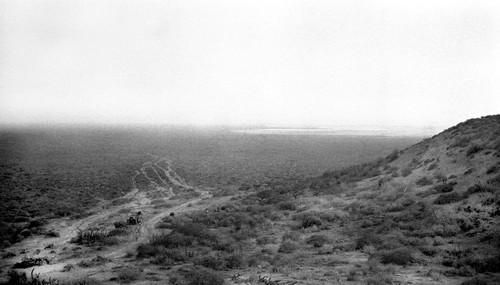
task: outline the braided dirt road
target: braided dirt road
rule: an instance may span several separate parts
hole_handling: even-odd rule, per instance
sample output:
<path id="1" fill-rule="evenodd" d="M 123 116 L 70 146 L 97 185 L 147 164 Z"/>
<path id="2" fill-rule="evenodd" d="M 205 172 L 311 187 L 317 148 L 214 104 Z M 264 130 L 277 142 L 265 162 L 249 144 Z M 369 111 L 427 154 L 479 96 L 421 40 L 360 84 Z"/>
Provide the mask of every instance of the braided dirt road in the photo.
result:
<path id="1" fill-rule="evenodd" d="M 173 169 L 170 161 L 166 158 L 154 157 L 154 160 L 144 163 L 142 167 L 135 172 L 131 179 L 133 190 L 118 199 L 125 202 L 116 205 L 108 201 L 101 201 L 93 208 L 88 211 L 92 215 L 76 220 L 71 220 L 67 218 L 55 220 L 47 227 L 58 232 L 61 236 L 53 238 L 34 237 L 17 244 L 9 249 L 14 252 L 25 252 L 24 256 L 32 256 L 39 257 L 46 256 L 51 260 L 50 264 L 35 267 L 35 273 L 39 273 L 46 277 L 53 277 L 63 279 L 78 276 L 92 276 L 103 273 L 104 267 L 99 270 L 91 269 L 79 273 L 75 272 L 60 272 L 66 264 L 75 264 L 83 260 L 87 260 L 97 254 L 111 260 L 111 265 L 116 268 L 125 265 L 127 253 L 134 252 L 139 244 L 146 242 L 153 235 L 161 231 L 155 228 L 156 224 L 173 211 L 177 216 L 191 212 L 205 210 L 228 202 L 233 196 L 212 197 L 210 191 L 200 188 L 196 188 L 189 185 Z M 126 219 L 128 215 L 142 211 L 142 223 L 129 227 L 130 235 L 126 242 L 121 243 L 117 246 L 105 247 L 94 253 L 88 253 L 81 256 L 69 255 L 63 251 L 71 246 L 70 240 L 75 237 L 79 231 L 95 228 L 110 230 L 114 228 L 113 223 L 115 221 Z M 171 187 L 177 187 L 177 191 L 188 190 L 197 193 L 195 198 L 171 200 L 174 195 Z M 15 263 L 21 261 L 23 255 L 21 254 L 0 264 L 0 268 L 4 273 Z M 166 201 L 172 201 L 173 205 L 166 209 L 156 209 L 152 201 L 161 197 Z M 147 187 L 141 186 L 136 180 L 142 175 L 151 184 Z M 29 273 L 33 267 L 22 270 Z M 154 192 L 153 197 L 150 192 Z"/>

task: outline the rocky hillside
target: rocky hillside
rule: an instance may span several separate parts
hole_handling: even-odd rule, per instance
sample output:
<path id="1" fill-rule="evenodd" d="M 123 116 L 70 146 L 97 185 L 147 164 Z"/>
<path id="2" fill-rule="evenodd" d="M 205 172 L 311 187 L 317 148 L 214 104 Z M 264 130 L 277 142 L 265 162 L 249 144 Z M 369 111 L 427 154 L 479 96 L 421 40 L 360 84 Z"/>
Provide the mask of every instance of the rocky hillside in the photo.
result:
<path id="1" fill-rule="evenodd" d="M 500 115 L 496 115 L 469 120 L 444 131 L 433 137 L 402 151 L 396 160 L 387 165 L 399 168 L 406 181 L 415 183 L 433 180 L 447 181 L 451 183 L 456 183 L 455 190 L 463 193 L 468 187 L 478 184 L 498 188 L 500 184 Z"/>

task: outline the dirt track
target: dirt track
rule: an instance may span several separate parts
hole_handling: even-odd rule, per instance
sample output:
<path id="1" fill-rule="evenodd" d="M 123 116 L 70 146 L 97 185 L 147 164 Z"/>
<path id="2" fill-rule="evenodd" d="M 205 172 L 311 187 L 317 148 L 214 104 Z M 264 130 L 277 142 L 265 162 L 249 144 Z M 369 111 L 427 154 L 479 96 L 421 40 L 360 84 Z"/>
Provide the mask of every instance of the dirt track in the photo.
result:
<path id="1" fill-rule="evenodd" d="M 54 277 L 62 279 L 85 276 L 105 275 L 111 273 L 110 269 L 125 266 L 127 252 L 134 252 L 138 245 L 145 242 L 154 234 L 159 231 L 154 226 L 173 211 L 177 215 L 184 213 L 207 209 L 228 202 L 231 196 L 218 197 L 214 198 L 209 191 L 192 187 L 172 169 L 171 162 L 164 158 L 155 157 L 153 161 L 147 162 L 135 174 L 131 179 L 134 189 L 119 199 L 128 202 L 116 205 L 108 201 L 103 201 L 89 210 L 90 216 L 78 220 L 62 219 L 55 220 L 47 227 L 59 232 L 60 236 L 56 238 L 33 237 L 13 246 L 10 250 L 17 253 L 24 252 L 0 266 L 4 275 L 14 263 L 21 261 L 22 256 L 48 257 L 52 263 L 35 267 L 35 273 L 39 273 L 46 277 Z M 79 256 L 68 256 L 67 251 L 63 253 L 65 249 L 75 246 L 69 242 L 77 235 L 78 231 L 93 228 L 104 228 L 110 230 L 114 228 L 113 222 L 126 219 L 128 215 L 142 211 L 142 220 L 140 224 L 128 227 L 131 233 L 126 242 L 121 243 L 117 246 L 106 247 L 96 252 L 87 252 Z M 97 255 L 110 259 L 111 261 L 106 267 L 112 266 L 112 268 L 92 268 L 85 270 L 66 272 L 60 272 L 66 264 L 75 264 L 83 260 L 90 259 Z M 149 187 L 153 187 L 154 197 L 162 196 L 165 201 L 177 201 L 178 204 L 166 209 L 156 209 L 152 203 L 151 191 L 147 189 L 141 189 L 136 182 L 137 176 L 143 175 L 150 183 Z M 196 192 L 198 196 L 194 198 L 179 200 L 168 200 L 174 195 L 171 186 Z M 150 177 L 146 172 L 146 168 L 153 168 L 156 177 Z M 163 172 L 168 179 L 161 178 L 159 171 Z M 31 272 L 32 268 L 23 269 L 27 273 Z"/>

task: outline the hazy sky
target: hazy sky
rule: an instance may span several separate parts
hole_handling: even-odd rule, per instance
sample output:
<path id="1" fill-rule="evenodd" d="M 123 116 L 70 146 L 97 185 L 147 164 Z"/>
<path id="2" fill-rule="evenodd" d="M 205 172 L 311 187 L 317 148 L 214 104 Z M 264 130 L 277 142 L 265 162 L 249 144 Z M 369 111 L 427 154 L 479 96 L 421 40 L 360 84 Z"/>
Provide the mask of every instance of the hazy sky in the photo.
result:
<path id="1" fill-rule="evenodd" d="M 0 0 L 0 124 L 63 123 L 137 123 L 216 125 L 258 124 L 280 126 L 388 125 L 450 126 L 468 118 L 500 113 L 500 5 L 500 1 L 420 1 L 352 1 L 273 0 L 191 1 L 135 1 Z"/>

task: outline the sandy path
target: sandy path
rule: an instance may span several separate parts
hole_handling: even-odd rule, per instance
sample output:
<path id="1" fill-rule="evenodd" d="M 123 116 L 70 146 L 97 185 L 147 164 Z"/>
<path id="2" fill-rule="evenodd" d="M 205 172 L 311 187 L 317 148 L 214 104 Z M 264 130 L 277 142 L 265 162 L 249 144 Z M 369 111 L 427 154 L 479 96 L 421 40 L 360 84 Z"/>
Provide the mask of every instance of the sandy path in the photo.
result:
<path id="1" fill-rule="evenodd" d="M 134 252 L 139 244 L 146 242 L 154 234 L 159 232 L 154 226 L 172 212 L 179 214 L 197 211 L 223 204 L 230 200 L 231 196 L 209 198 L 209 191 L 192 187 L 173 170 L 169 161 L 165 158 L 155 157 L 154 161 L 145 163 L 131 178 L 133 190 L 121 197 L 131 201 L 120 205 L 114 205 L 107 201 L 100 202 L 89 211 L 93 215 L 77 220 L 71 220 L 67 218 L 54 220 L 48 227 L 60 233 L 60 237 L 48 238 L 38 236 L 27 239 L 8 250 L 19 252 L 23 249 L 29 249 L 26 255 L 31 256 L 38 249 L 42 251 L 38 256 L 48 256 L 53 263 L 35 267 L 35 273 L 40 273 L 46 277 L 51 276 L 59 278 L 72 277 L 72 272 L 64 273 L 60 271 L 67 264 L 74 264 L 97 254 L 113 260 L 112 264 L 119 267 L 125 264 L 124 256 L 129 252 Z M 144 212 L 142 223 L 129 227 L 133 229 L 131 234 L 132 238 L 118 247 L 111 247 L 77 258 L 67 258 L 61 259 L 59 251 L 66 247 L 70 246 L 70 240 L 77 235 L 78 231 L 88 229 L 97 226 L 112 229 L 114 221 L 126 213 L 132 213 L 138 211 Z M 155 183 L 154 179 L 146 174 L 145 168 L 153 168 L 154 173 L 162 183 L 176 185 L 184 189 L 193 189 L 202 196 L 187 200 L 181 204 L 168 209 L 159 211 L 154 209 L 147 192 L 139 189 L 135 180 L 138 175 L 144 175 L 156 189 L 155 191 L 162 191 L 167 199 L 173 195 L 169 188 Z M 15 263 L 21 261 L 22 255 L 19 255 L 0 266 L 3 270 L 9 268 Z M 50 249 L 45 249 L 46 246 L 52 244 L 57 253 L 49 253 Z M 157 171 L 163 171 L 168 180 L 164 180 Z M 91 269 L 81 272 L 87 274 L 94 274 Z M 22 270 L 28 273 L 34 267 Z M 202 199 L 207 203 L 199 203 Z"/>

